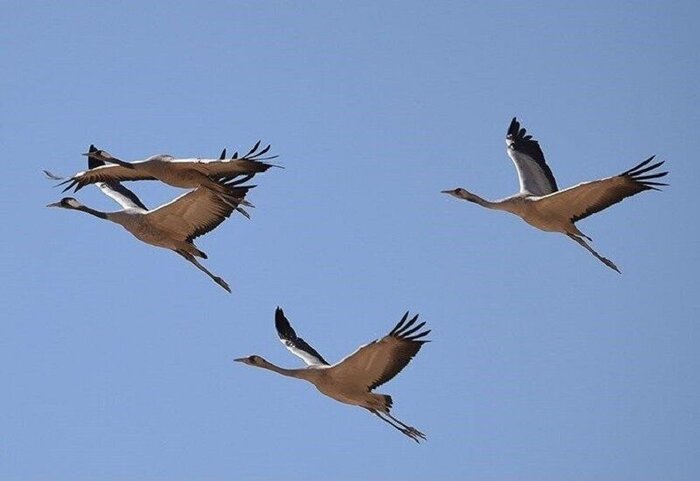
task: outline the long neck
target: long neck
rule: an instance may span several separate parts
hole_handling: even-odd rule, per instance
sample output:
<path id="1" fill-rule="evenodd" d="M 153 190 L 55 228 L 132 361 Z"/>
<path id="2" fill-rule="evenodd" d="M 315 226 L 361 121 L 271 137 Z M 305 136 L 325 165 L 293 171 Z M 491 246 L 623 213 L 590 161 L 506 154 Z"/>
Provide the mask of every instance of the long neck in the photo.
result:
<path id="1" fill-rule="evenodd" d="M 111 156 L 108 158 L 100 159 L 106 162 L 119 165 L 126 168 L 133 169 L 135 168 L 133 164 Z"/>
<path id="2" fill-rule="evenodd" d="M 521 206 L 517 198 L 511 197 L 494 201 L 491 201 L 484 199 L 477 195 L 472 193 L 468 193 L 459 195 L 459 197 L 470 202 L 472 202 L 489 209 L 503 211 L 517 214 L 519 211 L 518 207 Z"/>
<path id="3" fill-rule="evenodd" d="M 300 377 L 296 374 L 299 369 L 286 369 L 282 367 L 276 366 L 270 362 L 264 360 L 257 366 L 270 371 L 272 371 L 287 377 Z"/>
<path id="4" fill-rule="evenodd" d="M 467 201 L 475 203 L 483 207 L 493 209 L 498 209 L 498 202 L 492 202 L 488 200 L 484 199 L 477 195 L 472 193 L 465 194 L 458 194 L 460 198 Z"/>
<path id="5" fill-rule="evenodd" d="M 83 205 L 83 206 L 78 207 L 74 210 L 79 210 L 85 212 L 102 219 L 108 219 L 108 214 L 104 212 L 99 211 Z"/>
<path id="6" fill-rule="evenodd" d="M 264 360 L 257 366 L 271 371 L 272 371 L 285 376 L 290 377 L 305 379 L 304 372 L 308 370 L 304 369 L 288 369 L 282 368 L 273 364 L 268 361 Z"/>

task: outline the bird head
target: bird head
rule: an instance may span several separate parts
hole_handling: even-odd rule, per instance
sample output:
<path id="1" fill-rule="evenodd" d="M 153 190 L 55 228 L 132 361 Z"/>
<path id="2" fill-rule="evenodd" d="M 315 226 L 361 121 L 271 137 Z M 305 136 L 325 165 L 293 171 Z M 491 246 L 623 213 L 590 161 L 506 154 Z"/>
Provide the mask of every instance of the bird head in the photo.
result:
<path id="1" fill-rule="evenodd" d="M 242 363 L 254 366 L 259 366 L 265 362 L 263 358 L 257 355 L 251 355 L 251 356 L 239 358 L 234 359 L 235 362 L 242 362 Z"/>
<path id="2" fill-rule="evenodd" d="M 69 209 L 79 209 L 84 206 L 76 199 L 71 197 L 67 197 L 62 199 L 58 202 L 49 204 L 45 207 L 57 207 Z"/>
<path id="3" fill-rule="evenodd" d="M 447 194 L 455 197 L 461 199 L 473 202 L 475 197 L 471 193 L 464 189 L 460 187 L 461 188 L 457 188 L 450 190 L 444 190 L 440 192 L 446 194 Z"/>
<path id="4" fill-rule="evenodd" d="M 102 161 L 108 162 L 114 158 L 110 153 L 104 150 L 100 149 L 96 149 L 88 152 L 83 153 L 82 155 L 92 157 Z M 93 147 L 95 146 L 90 146 Z"/>

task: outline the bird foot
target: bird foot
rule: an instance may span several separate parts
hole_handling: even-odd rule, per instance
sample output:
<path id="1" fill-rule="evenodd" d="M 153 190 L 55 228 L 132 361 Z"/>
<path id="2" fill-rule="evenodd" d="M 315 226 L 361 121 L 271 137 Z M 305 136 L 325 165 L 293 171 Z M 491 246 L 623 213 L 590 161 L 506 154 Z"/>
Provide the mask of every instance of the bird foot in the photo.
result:
<path id="1" fill-rule="evenodd" d="M 621 272 L 617 266 L 610 260 L 606 258 L 602 258 L 602 260 L 605 264 L 606 265 L 620 274 L 621 274 Z"/>
<path id="2" fill-rule="evenodd" d="M 409 428 L 402 429 L 402 432 L 418 443 L 420 443 L 420 440 L 425 440 L 427 439 L 425 435 L 423 433 L 412 427 L 407 427 Z"/>
<path id="3" fill-rule="evenodd" d="M 235 210 L 239 212 L 245 217 L 248 219 L 252 218 L 251 217 L 250 214 L 241 207 L 236 207 Z"/>
<path id="4" fill-rule="evenodd" d="M 232 292 L 230 287 L 226 281 L 225 281 L 220 277 L 214 277 L 214 281 L 228 292 L 230 293 Z"/>

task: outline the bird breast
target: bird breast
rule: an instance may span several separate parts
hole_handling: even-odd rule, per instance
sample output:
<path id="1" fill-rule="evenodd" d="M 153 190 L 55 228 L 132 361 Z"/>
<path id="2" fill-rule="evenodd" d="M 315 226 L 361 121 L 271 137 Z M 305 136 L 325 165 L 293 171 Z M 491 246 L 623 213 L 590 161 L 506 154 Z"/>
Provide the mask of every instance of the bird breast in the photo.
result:
<path id="1" fill-rule="evenodd" d="M 520 207 L 520 212 L 517 213 L 525 222 L 541 230 L 549 232 L 557 232 L 566 233 L 570 223 L 569 219 L 563 218 L 559 213 L 543 208 L 543 205 L 537 201 L 537 198 L 525 198 L 523 203 Z"/>
<path id="2" fill-rule="evenodd" d="M 127 212 L 114 213 L 112 220 L 121 225 L 135 237 L 145 243 L 156 246 L 172 249 L 177 247 L 177 242 L 169 233 L 153 225 L 149 220 L 147 216 L 141 213 Z"/>
<path id="3" fill-rule="evenodd" d="M 367 388 L 363 388 L 360 386 L 339 382 L 330 375 L 324 375 L 315 380 L 311 381 L 321 393 L 337 401 L 351 405 L 363 405 L 368 392 Z"/>

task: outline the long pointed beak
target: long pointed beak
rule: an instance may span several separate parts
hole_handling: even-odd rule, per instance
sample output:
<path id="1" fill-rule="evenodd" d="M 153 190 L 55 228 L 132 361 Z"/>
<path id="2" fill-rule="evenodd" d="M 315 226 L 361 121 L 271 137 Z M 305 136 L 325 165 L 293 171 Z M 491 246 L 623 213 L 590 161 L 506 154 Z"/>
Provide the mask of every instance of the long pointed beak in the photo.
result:
<path id="1" fill-rule="evenodd" d="M 91 153 L 90 152 L 86 152 L 81 154 L 83 156 L 90 156 Z"/>
<path id="2" fill-rule="evenodd" d="M 450 194 L 454 191 L 452 190 L 442 190 L 441 193 L 448 194 Z"/>
<path id="3" fill-rule="evenodd" d="M 60 207 L 61 205 L 60 201 L 55 203 L 51 203 L 46 205 L 46 207 Z"/>
<path id="4" fill-rule="evenodd" d="M 242 358 L 236 358 L 232 361 L 237 362 L 244 362 L 248 359 L 244 357 Z"/>

